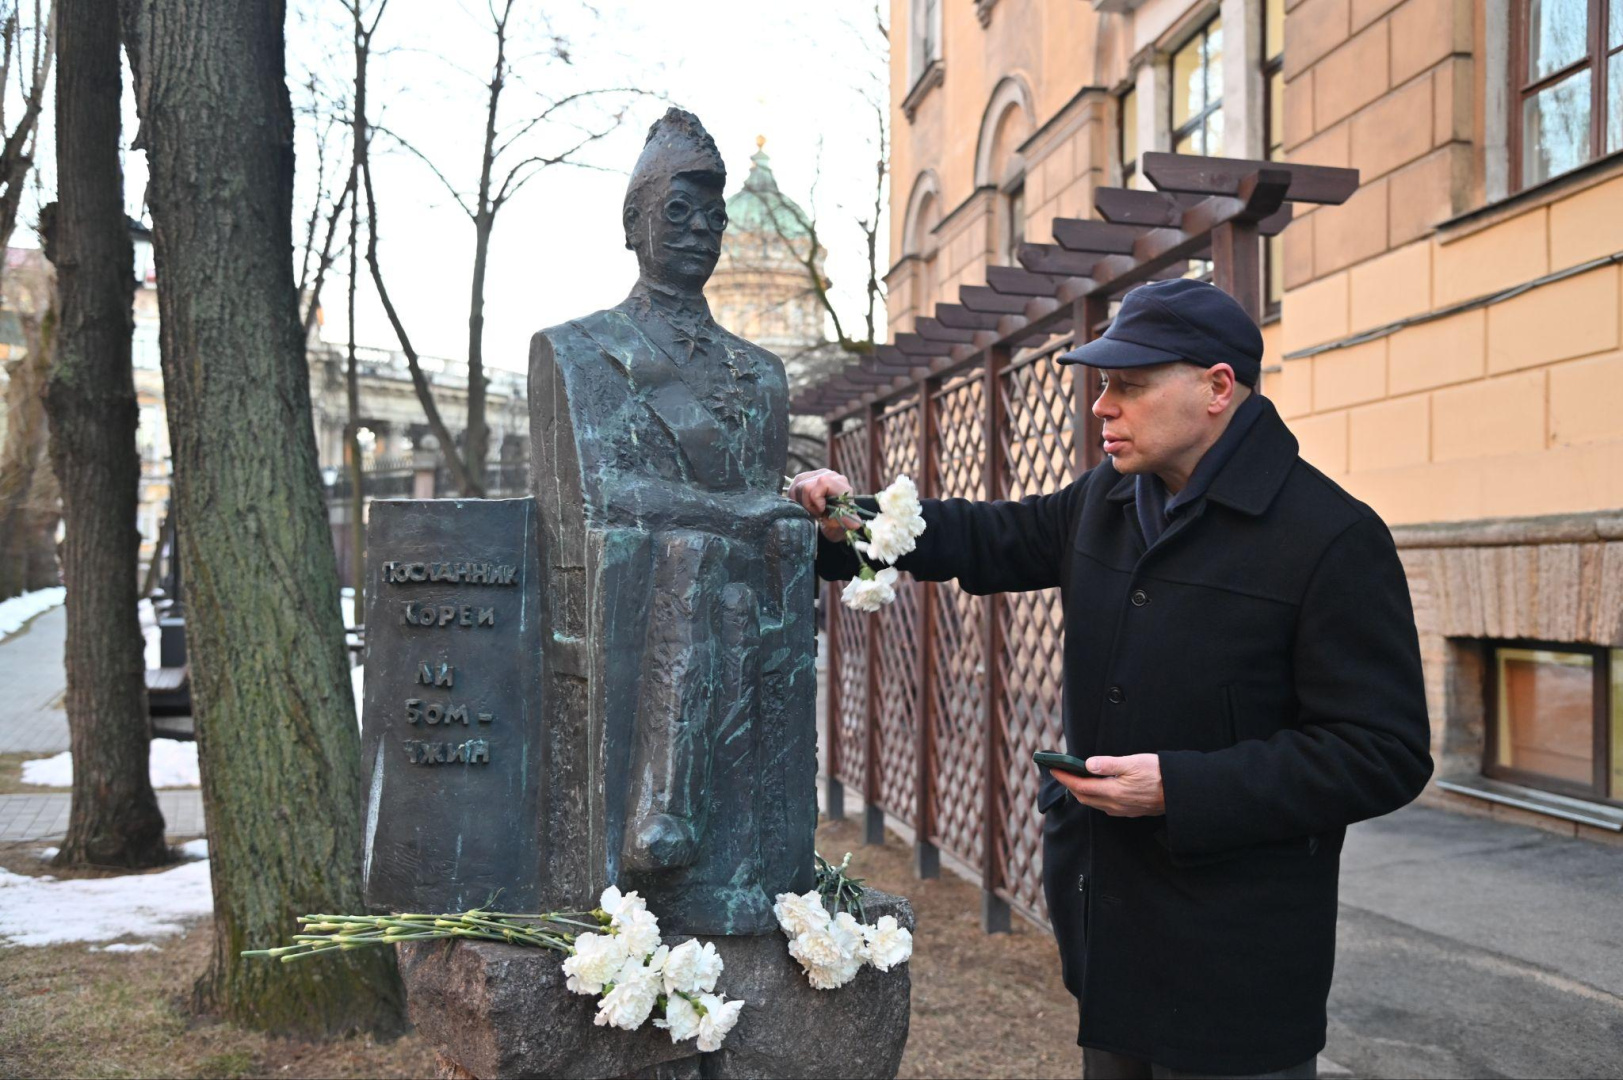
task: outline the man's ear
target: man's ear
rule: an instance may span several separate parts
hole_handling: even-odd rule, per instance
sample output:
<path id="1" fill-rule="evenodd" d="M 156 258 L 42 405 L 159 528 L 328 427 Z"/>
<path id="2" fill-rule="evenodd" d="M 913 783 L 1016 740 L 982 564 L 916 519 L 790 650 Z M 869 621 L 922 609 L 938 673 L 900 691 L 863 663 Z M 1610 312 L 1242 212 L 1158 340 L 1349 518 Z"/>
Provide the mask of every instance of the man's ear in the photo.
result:
<path id="1" fill-rule="evenodd" d="M 638 207 L 632 203 L 628 203 L 623 207 L 622 219 L 625 236 L 625 249 L 636 251 L 637 247 L 634 237 L 635 230 L 639 217 Z"/>
<path id="2" fill-rule="evenodd" d="M 1208 408 L 1210 415 L 1218 415 L 1228 409 L 1234 398 L 1238 383 L 1231 366 L 1226 363 L 1219 363 L 1207 369 L 1207 379 L 1212 395 Z"/>

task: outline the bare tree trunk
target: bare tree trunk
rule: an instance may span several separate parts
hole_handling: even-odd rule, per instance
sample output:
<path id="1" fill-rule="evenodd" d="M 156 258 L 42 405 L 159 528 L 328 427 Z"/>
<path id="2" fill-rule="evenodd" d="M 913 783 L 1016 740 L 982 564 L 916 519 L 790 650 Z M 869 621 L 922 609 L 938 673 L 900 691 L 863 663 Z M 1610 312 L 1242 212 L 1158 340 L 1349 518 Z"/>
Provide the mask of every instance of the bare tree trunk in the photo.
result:
<path id="1" fill-rule="evenodd" d="M 355 60 L 354 105 L 354 151 L 361 188 L 365 195 L 368 237 L 366 259 L 374 285 L 406 358 L 414 390 L 432 432 L 440 444 L 440 451 L 460 491 L 466 496 L 483 497 L 482 477 L 469 470 L 438 410 L 428 381 L 421 369 L 420 360 L 383 280 L 377 253 L 377 208 L 370 170 L 369 145 L 370 136 L 367 118 L 367 74 L 372 36 L 382 18 L 388 0 L 381 0 L 370 25 L 366 25 L 362 12 L 362 0 L 349 0 L 348 6 L 352 19 Z M 359 195 L 357 191 L 355 212 L 359 213 Z"/>
<path id="2" fill-rule="evenodd" d="M 28 81 L 24 83 L 19 69 L 18 89 L 23 93 L 23 114 L 16 127 L 4 133 L 4 140 L 0 144 L 0 253 L 5 250 L 13 233 L 26 179 L 31 168 L 45 89 L 56 50 L 53 38 L 57 15 L 54 3 L 43 9 L 37 1 L 34 6 L 34 25 L 30 35 L 21 26 L 16 3 L 10 6 L 3 31 L 9 51 L 14 48 L 19 66 L 28 58 L 23 55 L 25 38 L 30 39 L 32 51 Z"/>
<path id="3" fill-rule="evenodd" d="M 117 10 L 97 0 L 62 0 L 56 102 L 58 207 L 46 248 L 57 268 L 60 322 L 47 393 L 51 456 L 62 492 L 65 537 L 62 547 L 63 575 L 67 585 L 66 704 L 73 761 L 73 788 L 68 832 L 53 865 L 154 866 L 169 861 L 163 818 L 149 779 L 150 725 L 146 707 L 144 650 L 136 609 L 139 535 L 136 525 L 140 463 L 135 439 L 138 413 L 131 363 L 133 248 L 124 213 L 120 157 L 120 49 Z"/>
<path id="4" fill-rule="evenodd" d="M 482 343 L 484 320 L 484 295 L 486 272 L 494 214 L 484 214 L 475 220 L 476 244 L 470 304 L 467 370 L 467 417 L 463 449 L 463 462 L 468 472 L 480 481 L 484 478 L 489 449 L 489 436 L 487 418 L 487 386 L 483 372 Z"/>
<path id="5" fill-rule="evenodd" d="M 500 100 L 506 73 L 505 45 L 508 19 L 513 6 L 512 0 L 508 0 L 502 13 L 496 17 L 494 4 L 490 9 L 493 15 L 497 49 L 487 100 L 487 116 L 475 213 L 472 217 L 476 240 L 468 323 L 469 335 L 467 362 L 468 387 L 467 416 L 463 453 L 465 466 L 473 476 L 482 481 L 488 456 L 487 398 L 482 356 L 486 270 L 496 210 L 491 204 L 492 176 L 497 153 L 496 142 Z"/>
<path id="6" fill-rule="evenodd" d="M 123 0 L 125 36 L 135 70 L 141 129 L 136 145 L 147 149 L 162 316 L 161 346 L 174 461 L 181 556 L 188 592 L 188 635 L 214 893 L 214 954 L 195 990 L 196 1003 L 255 1027 L 308 1034 L 399 1027 L 401 992 L 390 954 L 369 950 L 341 953 L 305 968 L 240 957 L 241 950 L 282 945 L 296 932 L 296 914 L 360 910 L 361 755 L 341 626 L 335 559 L 321 488 L 292 260 L 293 120 L 285 77 L 283 0 Z"/>
<path id="7" fill-rule="evenodd" d="M 55 329 L 54 307 L 41 316 L 25 314 L 20 319 L 29 342 L 25 356 L 8 364 L 7 423 L 4 445 L 0 447 L 0 600 L 59 583 L 54 537 L 59 516 L 56 482 L 47 457 L 48 424 L 43 399 Z"/>
<path id="8" fill-rule="evenodd" d="M 354 584 L 353 611 L 358 618 L 364 610 L 365 576 L 365 552 L 363 472 L 358 434 L 360 419 L 355 327 L 355 306 L 357 283 L 358 215 L 352 213 L 350 219 L 347 300 L 347 341 L 346 396 L 348 419 L 346 430 L 346 445 L 351 485 L 350 523 L 351 559 Z M 352 160 L 350 187 L 353 190 L 360 163 L 358 153 Z"/>

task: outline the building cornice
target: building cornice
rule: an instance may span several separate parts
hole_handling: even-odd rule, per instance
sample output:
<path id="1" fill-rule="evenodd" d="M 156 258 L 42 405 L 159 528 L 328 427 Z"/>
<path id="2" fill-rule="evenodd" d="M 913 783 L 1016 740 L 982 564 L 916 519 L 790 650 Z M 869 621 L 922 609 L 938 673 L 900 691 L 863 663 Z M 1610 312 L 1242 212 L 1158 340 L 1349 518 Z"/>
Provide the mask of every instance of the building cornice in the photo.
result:
<path id="1" fill-rule="evenodd" d="M 1081 88 L 1051 117 L 1045 121 L 1022 143 L 1016 149 L 1016 153 L 1029 158 L 1039 143 L 1055 133 L 1062 123 L 1069 118 L 1076 116 L 1091 97 L 1101 97 L 1107 94 L 1106 88 L 1089 85 Z"/>
<path id="2" fill-rule="evenodd" d="M 932 89 L 944 83 L 945 65 L 943 60 L 937 59 L 931 61 L 902 102 L 901 107 L 907 120 L 912 123 L 920 104 Z"/>

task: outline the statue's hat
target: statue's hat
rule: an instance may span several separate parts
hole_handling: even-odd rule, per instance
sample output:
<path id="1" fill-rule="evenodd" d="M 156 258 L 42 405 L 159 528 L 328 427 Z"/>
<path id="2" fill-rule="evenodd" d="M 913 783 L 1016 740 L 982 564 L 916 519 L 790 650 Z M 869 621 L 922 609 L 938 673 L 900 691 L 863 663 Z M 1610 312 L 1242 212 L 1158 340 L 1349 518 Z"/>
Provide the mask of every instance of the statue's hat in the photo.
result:
<path id="1" fill-rule="evenodd" d="M 631 174 L 625 201 L 628 206 L 635 200 L 645 186 L 655 180 L 666 180 L 682 173 L 703 173 L 715 175 L 724 185 L 726 172 L 725 165 L 713 139 L 695 114 L 673 107 L 650 127 L 644 148 Z"/>

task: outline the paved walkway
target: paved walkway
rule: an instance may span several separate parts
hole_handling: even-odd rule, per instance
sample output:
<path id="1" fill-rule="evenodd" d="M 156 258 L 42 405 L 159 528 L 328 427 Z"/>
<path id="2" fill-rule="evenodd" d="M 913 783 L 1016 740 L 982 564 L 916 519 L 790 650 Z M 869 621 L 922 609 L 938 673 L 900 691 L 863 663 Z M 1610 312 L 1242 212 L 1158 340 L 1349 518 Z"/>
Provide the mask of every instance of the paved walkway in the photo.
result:
<path id="1" fill-rule="evenodd" d="M 0 842 L 61 840 L 66 835 L 72 796 L 66 792 L 0 795 Z M 166 835 L 172 839 L 186 839 L 205 835 L 202 793 L 197 789 L 166 789 L 155 792 L 164 817 Z"/>
<path id="2" fill-rule="evenodd" d="M 59 606 L 38 616 L 17 633 L 0 643 L 0 684 L 5 688 L 0 697 L 0 754 L 52 754 L 69 749 L 69 731 L 61 700 L 66 684 L 63 656 L 66 628 L 65 608 Z"/>
<path id="3" fill-rule="evenodd" d="M 1337 957 L 1326 1055 L 1361 1077 L 1617 1076 L 1623 1053 L 1623 848 L 1561 837 L 1532 828 L 1417 806 L 1350 829 L 1343 860 Z"/>
<path id="4" fill-rule="evenodd" d="M 50 755 L 70 749 L 68 724 L 61 700 L 66 684 L 63 656 L 66 628 L 65 608 L 57 607 L 38 616 L 19 632 L 0 642 L 0 713 L 0 754 Z M 0 841 L 58 840 L 66 835 L 71 799 L 68 791 L 0 796 Z M 204 834 L 204 819 L 199 789 L 175 789 L 156 792 L 170 838 L 190 838 Z"/>

